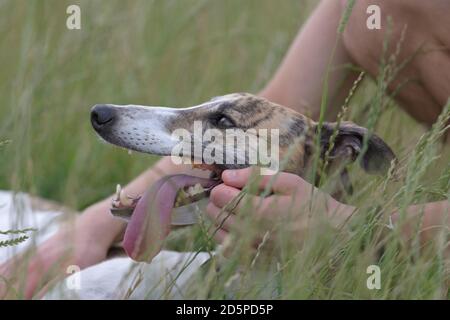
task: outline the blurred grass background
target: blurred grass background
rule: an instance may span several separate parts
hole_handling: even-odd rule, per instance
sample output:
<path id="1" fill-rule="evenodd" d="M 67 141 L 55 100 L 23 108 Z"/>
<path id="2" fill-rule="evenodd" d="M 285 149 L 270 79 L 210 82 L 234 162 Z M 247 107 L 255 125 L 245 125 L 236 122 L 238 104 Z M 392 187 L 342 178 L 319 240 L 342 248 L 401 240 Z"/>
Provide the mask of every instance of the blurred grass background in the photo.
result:
<path id="1" fill-rule="evenodd" d="M 187 106 L 198 103 L 220 94 L 236 91 L 257 92 L 271 75 L 296 32 L 311 9 L 311 4 L 304 1 L 283 1 L 279 2 L 254 0 L 201 1 L 193 0 L 117 1 L 1 0 L 0 5 L 0 60 L 2 64 L 0 75 L 0 139 L 13 141 L 1 150 L 0 188 L 29 191 L 40 196 L 64 202 L 79 209 L 111 193 L 116 183 L 124 183 L 152 164 L 154 157 L 134 154 L 130 157 L 126 152 L 99 142 L 90 126 L 89 111 L 92 105 L 100 103 Z M 66 26 L 66 9 L 69 4 L 78 4 L 81 8 L 82 30 L 68 30 Z"/>
<path id="2" fill-rule="evenodd" d="M 0 189 L 22 190 L 80 209 L 112 193 L 117 183 L 125 183 L 155 162 L 156 157 L 134 153 L 130 156 L 125 151 L 100 142 L 90 125 L 89 114 L 91 106 L 97 103 L 185 106 L 197 104 L 217 95 L 238 91 L 258 92 L 271 77 L 293 38 L 318 1 L 228 0 L 135 0 L 131 1 L 111 0 L 70 1 L 54 0 L 0 0 L 0 140 L 11 140 L 0 148 Z M 376 121 L 376 132 L 391 145 L 401 160 L 406 160 L 425 129 L 390 102 Z M 411 271 L 404 290 L 381 293 L 379 297 L 435 297 L 441 283 L 442 273 L 433 273 L 433 261 L 413 267 L 406 256 L 398 264 L 386 264 L 392 271 L 391 279 L 394 283 L 399 278 L 398 268 Z M 358 289 L 362 297 L 368 297 L 361 275 L 347 282 L 355 267 L 370 264 L 370 254 L 359 256 L 356 248 L 345 261 L 342 273 L 336 273 L 339 293 L 333 297 L 348 298 L 352 290 Z M 294 256 L 294 267 L 285 273 L 285 283 L 289 283 L 302 273 L 314 275 L 316 258 L 336 244 L 331 236 L 311 243 L 301 256 Z M 375 85 L 367 78 L 351 102 L 351 119 L 364 127 L 368 120 L 370 102 L 374 95 Z M 448 149 L 439 151 L 443 154 L 425 173 L 420 186 L 422 191 L 439 179 L 448 163 Z M 77 3 L 81 8 L 82 30 L 66 29 L 66 7 Z M 288 287 L 284 297 L 327 296 L 328 291 L 300 291 Z M 417 292 L 420 280 L 431 286 L 426 293 Z M 321 271 L 316 277 L 324 277 L 323 283 L 329 283 L 331 273 Z M 422 192 L 421 200 L 432 200 L 434 192 Z M 305 286 L 315 286 L 314 278 L 303 277 Z M 355 242 L 355 248 L 362 243 Z"/>
<path id="3" fill-rule="evenodd" d="M 134 153 L 131 157 L 122 150 L 100 143 L 93 132 L 89 120 L 89 111 L 92 105 L 99 103 L 186 106 L 197 104 L 214 96 L 235 91 L 258 92 L 272 75 L 296 33 L 317 2 L 292 0 L 245 0 L 210 1 L 196 0 L 71 1 L 49 0 L 44 1 L 4 0 L 0 2 L 0 60 L 2 64 L 0 75 L 0 139 L 12 141 L 9 145 L 0 149 L 0 188 L 28 191 L 37 195 L 63 202 L 79 209 L 111 193 L 116 183 L 125 183 L 153 163 L 156 157 Z M 394 107 L 385 117 L 386 121 L 377 132 L 399 152 L 404 146 L 411 149 L 423 129 Z M 66 26 L 66 7 L 71 4 L 79 4 L 81 8 L 82 30 L 68 30 Z M 355 99 L 351 118 L 364 126 L 365 100 L 372 95 L 370 86 Z"/>

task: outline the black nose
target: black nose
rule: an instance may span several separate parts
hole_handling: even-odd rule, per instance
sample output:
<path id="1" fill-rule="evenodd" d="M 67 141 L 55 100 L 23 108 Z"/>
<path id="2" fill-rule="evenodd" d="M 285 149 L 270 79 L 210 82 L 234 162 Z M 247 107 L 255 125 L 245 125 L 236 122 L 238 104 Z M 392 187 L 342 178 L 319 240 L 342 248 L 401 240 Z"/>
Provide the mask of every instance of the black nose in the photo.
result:
<path id="1" fill-rule="evenodd" d="M 108 124 L 112 124 L 112 123 L 114 119 L 114 111 L 113 107 L 106 105 L 96 105 L 92 108 L 91 113 L 91 122 L 93 126 L 95 129 L 99 129 L 103 127 Z"/>

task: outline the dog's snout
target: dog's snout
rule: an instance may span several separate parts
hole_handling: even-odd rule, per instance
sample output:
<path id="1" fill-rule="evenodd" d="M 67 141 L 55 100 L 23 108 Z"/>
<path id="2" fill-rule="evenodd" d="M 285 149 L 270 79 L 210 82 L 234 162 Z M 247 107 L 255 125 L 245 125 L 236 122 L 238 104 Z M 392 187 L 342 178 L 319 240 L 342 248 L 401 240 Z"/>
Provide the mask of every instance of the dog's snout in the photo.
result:
<path id="1" fill-rule="evenodd" d="M 99 129 L 103 127 L 108 124 L 108 125 L 112 123 L 114 119 L 114 110 L 111 106 L 105 105 L 96 105 L 92 108 L 91 113 L 91 122 L 92 124 L 95 129 Z"/>

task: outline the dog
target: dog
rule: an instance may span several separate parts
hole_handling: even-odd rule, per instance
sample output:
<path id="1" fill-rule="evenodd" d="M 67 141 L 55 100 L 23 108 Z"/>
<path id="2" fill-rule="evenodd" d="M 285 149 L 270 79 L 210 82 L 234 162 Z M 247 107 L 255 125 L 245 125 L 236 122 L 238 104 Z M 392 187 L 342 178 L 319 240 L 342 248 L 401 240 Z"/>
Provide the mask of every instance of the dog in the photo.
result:
<path id="1" fill-rule="evenodd" d="M 143 232 L 148 224 L 150 206 L 154 207 L 162 224 L 167 227 L 163 232 L 170 233 L 170 225 L 174 220 L 174 214 L 179 192 L 185 188 L 199 185 L 206 190 L 210 190 L 220 182 L 220 177 L 223 170 L 247 167 L 256 163 L 251 163 L 250 151 L 270 144 L 278 153 L 276 159 L 283 159 L 282 171 L 295 174 L 320 187 L 321 178 L 331 173 L 339 173 L 341 185 L 331 191 L 332 196 L 345 203 L 345 193 L 351 193 L 352 189 L 346 165 L 359 159 L 362 168 L 369 174 L 385 173 L 396 160 L 394 153 L 384 141 L 374 134 L 369 134 L 367 129 L 350 122 L 334 123 L 325 122 L 320 124 L 293 110 L 248 93 L 234 93 L 214 98 L 197 106 L 183 108 L 149 107 L 132 105 L 122 106 L 108 104 L 96 105 L 91 109 L 91 121 L 94 128 L 101 138 L 110 143 L 130 150 L 164 156 L 173 156 L 176 148 L 175 156 L 186 157 L 199 167 L 211 171 L 210 180 L 186 175 L 167 176 L 159 181 L 140 197 L 121 203 L 121 195 L 119 191 L 111 211 L 126 211 L 129 218 L 124 237 L 123 246 L 128 255 L 137 261 L 145 260 L 141 253 L 145 251 L 145 243 L 152 243 L 152 238 L 143 238 L 143 234 L 149 237 L 151 233 Z M 239 130 L 251 133 L 254 137 L 253 142 L 237 144 L 221 140 L 216 141 L 218 136 L 226 136 L 229 130 Z M 186 133 L 188 148 L 178 148 L 181 142 L 173 133 L 181 130 Z M 217 162 L 213 161 L 216 157 L 205 151 L 212 146 L 224 158 L 234 160 Z M 214 131 L 217 137 L 203 141 L 196 132 L 200 123 L 200 137 L 208 130 Z M 277 130 L 276 137 L 261 134 L 268 130 Z M 196 197 L 195 201 L 208 196 L 209 192 L 203 192 L 202 197 Z M 276 148 L 271 144 L 274 139 L 277 143 Z M 201 152 L 191 152 L 197 147 Z"/>
<path id="2" fill-rule="evenodd" d="M 210 129 L 216 130 L 225 135 L 228 129 L 250 130 L 275 129 L 279 130 L 279 159 L 285 160 L 282 171 L 295 174 L 317 185 L 323 172 L 316 170 L 316 176 L 312 178 L 308 175 L 312 170 L 315 151 L 319 153 L 320 160 L 328 163 L 328 168 L 341 167 L 344 188 L 350 192 L 344 166 L 360 157 L 361 167 L 369 174 L 385 174 L 396 158 L 390 147 L 375 134 L 369 134 L 368 130 L 351 122 L 332 123 L 324 122 L 322 126 L 308 117 L 293 110 L 249 93 L 234 93 L 214 98 L 197 106 L 182 108 L 151 107 L 132 105 L 121 106 L 109 104 L 95 105 L 91 111 L 91 121 L 92 125 L 101 138 L 112 144 L 135 151 L 164 156 L 173 155 L 172 151 L 178 142 L 171 133 L 181 128 L 194 135 L 194 121 L 202 122 L 202 131 Z M 215 163 L 207 166 L 205 158 L 195 159 L 193 155 L 180 153 L 179 156 L 187 156 L 202 163 L 197 167 L 211 170 L 215 176 L 225 169 L 233 169 L 246 167 L 255 163 L 249 163 L 248 154 L 243 152 L 246 156 L 241 163 Z M 232 159 L 239 153 L 238 146 L 233 148 L 223 147 L 224 152 L 233 152 Z M 208 147 L 208 143 L 202 142 L 201 146 L 204 150 Z M 365 138 L 367 145 L 363 151 Z"/>
<path id="3" fill-rule="evenodd" d="M 231 128 L 246 129 L 279 129 L 279 159 L 288 159 L 280 169 L 307 178 L 314 163 L 314 155 L 318 155 L 320 161 L 324 161 L 329 157 L 330 167 L 359 159 L 364 170 L 369 173 L 385 173 L 395 158 L 394 154 L 387 144 L 376 135 L 368 133 L 367 129 L 346 121 L 340 124 L 324 122 L 322 126 L 307 117 L 292 110 L 251 94 L 239 93 L 215 98 L 198 106 L 180 109 L 160 107 L 97 105 L 91 109 L 91 122 L 96 132 L 106 141 L 121 147 L 141 152 L 166 156 L 172 154 L 172 149 L 178 142 L 171 134 L 174 130 L 182 128 L 192 133 L 195 120 L 202 122 L 204 130 L 215 129 L 222 133 Z M 178 279 L 176 287 L 181 289 L 204 262 L 209 259 L 209 253 L 180 253 L 161 251 L 154 259 L 154 263 L 150 264 L 134 262 L 128 258 L 118 257 L 89 268 L 81 272 L 82 290 L 75 291 L 75 297 L 71 297 L 72 291 L 67 290 L 65 282 L 61 282 L 44 297 L 48 299 L 61 298 L 61 292 L 65 292 L 64 298 L 110 298 L 128 297 L 125 292 L 118 291 L 122 277 L 125 277 L 124 288 L 131 286 L 135 275 L 129 278 L 125 276 L 132 267 L 147 275 L 145 279 L 130 298 L 141 298 L 152 292 L 151 298 L 160 298 L 166 290 L 159 279 L 167 274 L 168 282 L 176 276 L 185 262 L 194 260 Z M 223 169 L 249 166 L 245 159 L 244 163 L 200 165 L 218 174 Z M 179 186 L 196 180 L 176 176 L 170 178 Z M 126 250 L 126 237 L 130 227 L 128 225 L 123 244 Z M 75 282 L 77 275 L 73 275 L 66 281 Z M 176 293 L 171 291 L 170 297 L 181 298 Z M 210 183 L 208 179 L 200 181 L 205 185 Z M 240 151 L 233 149 L 224 149 L 233 152 Z M 159 189 L 164 189 L 164 183 Z M 165 188 L 162 193 L 168 193 Z"/>

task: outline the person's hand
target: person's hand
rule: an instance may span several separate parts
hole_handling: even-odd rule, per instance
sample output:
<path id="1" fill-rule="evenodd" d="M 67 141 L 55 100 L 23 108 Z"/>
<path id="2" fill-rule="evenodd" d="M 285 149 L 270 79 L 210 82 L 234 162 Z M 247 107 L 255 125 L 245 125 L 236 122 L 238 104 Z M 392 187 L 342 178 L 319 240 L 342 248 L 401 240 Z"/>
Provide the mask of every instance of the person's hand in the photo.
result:
<path id="1" fill-rule="evenodd" d="M 72 226 L 67 225 L 63 227 L 53 236 L 41 244 L 34 250 L 25 253 L 11 259 L 0 266 L 0 299 L 5 298 L 18 298 L 22 297 L 28 299 L 34 296 L 41 296 L 51 284 L 69 275 L 67 271 L 68 266 L 75 265 L 82 269 L 100 262 L 105 259 L 110 245 L 102 236 L 102 232 L 94 222 L 89 215 L 84 214 L 77 217 Z"/>
<path id="2" fill-rule="evenodd" d="M 255 245 L 260 241 L 265 232 L 269 230 L 280 219 L 289 219 L 290 231 L 297 233 L 298 238 L 302 238 L 302 231 L 307 227 L 308 205 L 312 195 L 312 186 L 297 175 L 281 172 L 275 177 L 269 175 L 257 177 L 256 182 L 260 191 L 264 191 L 266 187 L 270 185 L 269 196 L 264 198 L 254 195 L 246 194 L 233 209 L 231 213 L 221 213 L 222 209 L 236 197 L 255 175 L 257 171 L 250 168 L 237 170 L 227 170 L 222 173 L 223 184 L 219 185 L 212 190 L 206 211 L 215 224 L 214 237 L 220 244 L 226 239 L 232 229 L 241 226 L 237 221 L 243 217 L 237 216 L 241 213 L 251 214 L 252 224 L 262 229 L 256 240 Z M 314 188 L 316 203 L 320 203 L 328 218 L 332 219 L 336 225 L 346 219 L 354 211 L 352 207 L 341 204 L 330 196 Z M 244 229 L 239 231 L 246 232 Z"/>

